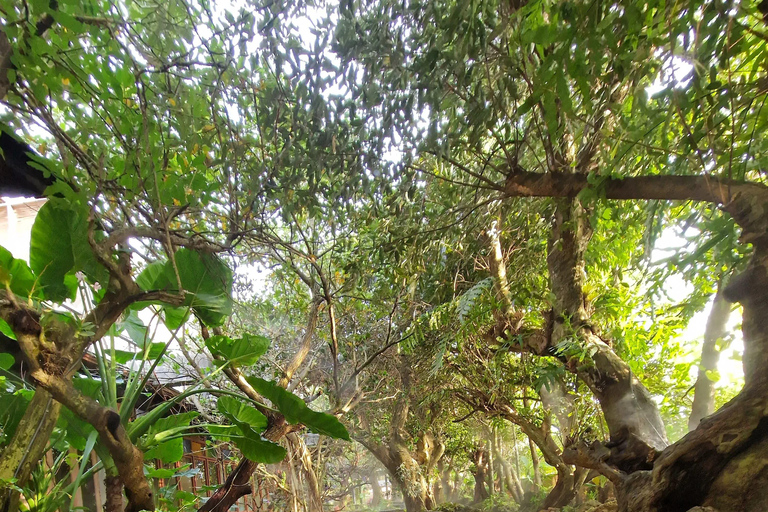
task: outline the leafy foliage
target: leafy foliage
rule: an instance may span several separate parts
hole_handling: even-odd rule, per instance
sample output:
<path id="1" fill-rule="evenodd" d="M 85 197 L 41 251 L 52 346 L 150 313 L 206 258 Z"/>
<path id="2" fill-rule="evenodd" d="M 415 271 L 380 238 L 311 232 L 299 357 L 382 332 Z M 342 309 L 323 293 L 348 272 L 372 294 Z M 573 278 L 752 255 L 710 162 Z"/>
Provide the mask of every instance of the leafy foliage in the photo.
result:
<path id="1" fill-rule="evenodd" d="M 300 423 L 314 431 L 335 438 L 350 440 L 349 434 L 344 426 L 338 419 L 331 415 L 314 411 L 310 409 L 302 399 L 273 383 L 257 377 L 249 377 L 248 381 L 256 391 L 271 401 L 274 405 L 285 417 L 288 422 L 293 424 Z"/>

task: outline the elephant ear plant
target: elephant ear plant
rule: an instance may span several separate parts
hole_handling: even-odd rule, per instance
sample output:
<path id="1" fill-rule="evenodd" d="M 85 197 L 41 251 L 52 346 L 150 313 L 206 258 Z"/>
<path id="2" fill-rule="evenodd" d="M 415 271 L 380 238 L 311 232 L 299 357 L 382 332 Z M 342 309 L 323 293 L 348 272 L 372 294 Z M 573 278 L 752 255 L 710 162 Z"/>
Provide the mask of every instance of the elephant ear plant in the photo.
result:
<path id="1" fill-rule="evenodd" d="M 201 387 L 221 372 L 257 361 L 270 345 L 264 337 L 247 335 L 234 340 L 221 334 L 208 340 L 208 346 L 216 357 L 216 368 L 202 381 L 136 419 L 131 418 L 149 379 L 192 314 L 206 327 L 219 327 L 232 311 L 232 273 L 222 259 L 209 251 L 181 246 L 148 263 L 136 276 L 124 238 L 107 235 L 97 226 L 85 205 L 68 199 L 51 199 L 41 208 L 31 234 L 30 266 L 0 249 L 0 277 L 4 285 L 0 307 L 0 331 L 18 347 L 16 357 L 24 360 L 25 380 L 17 383 L 18 393 L 2 398 L 12 402 L 15 419 L 5 424 L 6 445 L 0 458 L 1 478 L 9 483 L 1 493 L 5 504 L 14 504 L 32 469 L 41 458 L 57 424 L 64 429 L 70 445 L 84 452 L 76 482 L 82 482 L 90 452 L 95 451 L 107 475 L 107 510 L 121 509 L 123 487 L 128 500 L 127 510 L 154 510 L 155 499 L 145 471 L 144 458 L 171 463 L 182 459 L 182 437 L 207 426 L 189 424 L 198 415 L 197 411 L 165 418 L 172 407 L 195 393 L 231 394 L 239 399 L 221 397 L 217 408 L 232 426 L 209 426 L 211 431 L 236 444 L 251 461 L 276 462 L 283 458 L 286 450 L 260 436 L 269 423 L 263 412 L 280 416 L 287 413 L 290 422 L 300 422 L 337 437 L 347 437 L 343 426 L 335 418 L 308 410 L 300 399 L 284 390 L 278 399 L 272 389 L 264 386 L 264 396 L 274 400 L 277 410 L 268 411 L 262 403 L 256 403 L 263 413 L 244 402 L 242 395 Z M 171 331 L 171 340 L 155 344 L 136 312 L 151 307 Z M 78 375 L 84 353 L 91 350 L 98 364 L 98 378 L 84 378 Z M 115 337 L 124 330 L 131 339 L 132 350 L 118 350 Z M 2 354 L 2 367 L 7 369 L 14 363 L 8 354 Z M 124 372 L 119 365 L 130 363 L 131 371 Z"/>

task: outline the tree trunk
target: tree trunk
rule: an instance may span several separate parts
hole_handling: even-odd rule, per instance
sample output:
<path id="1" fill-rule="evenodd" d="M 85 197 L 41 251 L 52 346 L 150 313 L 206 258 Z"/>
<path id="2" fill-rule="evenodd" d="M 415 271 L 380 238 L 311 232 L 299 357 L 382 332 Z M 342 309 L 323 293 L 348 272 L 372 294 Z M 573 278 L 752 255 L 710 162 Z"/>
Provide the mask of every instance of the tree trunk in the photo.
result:
<path id="1" fill-rule="evenodd" d="M 474 465 L 473 477 L 475 481 L 474 492 L 474 503 L 478 503 L 488 499 L 489 495 L 486 485 L 487 479 L 488 455 L 485 449 L 479 446 L 474 452 L 472 458 Z"/>
<path id="2" fill-rule="evenodd" d="M 28 483 L 32 470 L 37 466 L 44 455 L 60 412 L 61 404 L 53 399 L 49 393 L 41 387 L 37 387 L 33 396 L 10 442 L 3 451 L 0 457 L 0 479 L 5 480 L 16 479 L 16 485 L 22 487 Z M 8 486 L 2 486 L 0 490 L 0 512 L 14 512 L 18 509 L 19 497 L 18 493 Z"/>
<path id="3" fill-rule="evenodd" d="M 651 471 L 639 471 L 619 481 L 616 490 L 620 512 L 659 512 L 686 511 L 696 506 L 711 506 L 723 512 L 750 512 L 764 510 L 767 497 L 765 490 L 766 473 L 765 469 L 768 439 L 768 216 L 764 213 L 768 204 L 768 191 L 761 190 L 759 195 L 737 194 L 723 207 L 743 229 L 741 240 L 753 243 L 754 251 L 746 271 L 733 278 L 723 292 L 726 301 L 742 303 L 743 311 L 742 327 L 744 344 L 743 358 L 745 385 L 741 392 L 717 412 L 703 419 L 696 428 L 676 443 L 667 448 L 655 462 Z"/>
<path id="4" fill-rule="evenodd" d="M 487 469 L 488 477 L 488 488 L 489 496 L 493 496 L 495 492 L 494 485 L 495 487 L 494 461 L 493 450 L 491 446 L 492 441 L 487 441 L 488 448 L 486 451 L 488 458 L 488 465 Z"/>
<path id="5" fill-rule="evenodd" d="M 428 471 L 432 464 L 438 462 L 444 451 L 444 444 L 435 442 L 426 432 L 419 437 L 415 456 L 410 454 L 409 447 L 410 438 L 405 429 L 410 408 L 411 362 L 404 356 L 398 368 L 401 379 L 401 391 L 395 404 L 390 425 L 390 432 L 388 444 L 375 443 L 365 439 L 358 439 L 383 465 L 400 490 L 408 512 L 420 512 L 435 506 L 431 491 L 419 461 L 426 462 Z"/>
<path id="6" fill-rule="evenodd" d="M 510 463 L 505 460 L 500 460 L 502 471 L 504 478 L 507 491 L 517 503 L 521 503 L 523 496 L 523 490 L 519 479 L 512 468 Z"/>
<path id="7" fill-rule="evenodd" d="M 732 279 L 723 292 L 727 301 L 740 303 L 743 308 L 744 371 L 745 385 L 740 394 L 715 413 L 703 419 L 697 428 L 659 454 L 656 445 L 666 443 L 658 413 L 647 393 L 625 365 L 614 364 L 615 353 L 586 336 L 588 347 L 595 350 L 594 372 L 576 370 L 600 401 L 611 435 L 611 457 L 593 459 L 594 467 L 614 481 L 620 512 L 684 512 L 699 506 L 717 506 L 721 512 L 751 512 L 765 510 L 765 466 L 768 432 L 768 213 L 768 188 L 761 184 L 720 181 L 708 175 L 700 176 L 648 176 L 611 179 L 601 182 L 600 194 L 607 199 L 675 199 L 705 201 L 721 205 L 742 229 L 741 242 L 753 244 L 753 253 L 746 271 Z M 513 171 L 507 177 L 505 190 L 509 196 L 574 197 L 588 186 L 588 176 L 574 173 L 532 173 Z M 565 276 L 569 267 L 577 285 L 584 265 L 568 265 L 568 257 L 557 257 L 557 252 L 583 238 L 571 235 L 554 237 L 550 250 L 550 277 Z M 552 319 L 554 323 L 577 322 L 581 334 L 590 334 L 591 329 L 574 310 L 559 300 Z M 558 200 L 555 228 L 564 233 L 569 232 L 569 217 Z M 552 289 L 556 296 L 579 287 L 564 285 L 561 279 L 559 289 Z M 722 491 L 727 488 L 735 488 L 740 483 L 746 491 L 733 495 Z M 615 462 L 627 473 L 617 472 L 607 464 Z M 628 452 L 629 458 L 616 457 L 620 451 Z M 639 456 L 643 454 L 643 443 L 646 448 L 644 461 Z M 545 335 L 542 349 L 548 350 Z"/>
<path id="8" fill-rule="evenodd" d="M 369 481 L 372 488 L 372 497 L 370 505 L 370 508 L 378 508 L 381 503 L 383 499 L 383 494 L 379 482 L 379 469 L 374 469 L 371 473 Z"/>
<path id="9" fill-rule="evenodd" d="M 539 458 L 536 448 L 536 445 L 533 440 L 529 438 L 529 446 L 531 458 L 532 466 L 532 473 L 533 491 L 537 493 L 542 484 L 541 478 Z"/>
<path id="10" fill-rule="evenodd" d="M 225 482 L 200 508 L 198 512 L 227 512 L 241 497 L 251 493 L 250 479 L 258 464 L 245 458 L 243 458 L 236 468 L 230 473 Z M 263 435 L 265 439 L 275 442 L 279 440 L 289 432 L 289 426 L 281 415 L 268 417 L 269 425 Z"/>
<path id="11" fill-rule="evenodd" d="M 531 333 L 522 329 L 522 317 L 514 311 L 501 254 L 498 238 L 491 240 L 494 246 L 490 266 L 505 306 L 505 318 L 487 335 L 492 339 L 501 336 L 522 334 L 525 342 L 524 350 L 542 356 L 556 356 L 588 386 L 600 403 L 610 434 L 610 463 L 626 472 L 650 468 L 654 459 L 668 444 L 664 425 L 655 403 L 647 390 L 633 374 L 628 365 L 613 352 L 612 348 L 595 333 L 590 323 L 583 287 L 585 272 L 584 256 L 591 233 L 587 216 L 576 199 L 558 199 L 548 245 L 547 263 L 551 290 L 555 300 L 545 329 Z M 559 346 L 563 340 L 579 340 L 566 347 Z M 584 352 L 589 354 L 589 364 L 583 364 Z"/>
<path id="12" fill-rule="evenodd" d="M 558 200 L 549 245 L 547 260 L 552 290 L 555 297 L 549 346 L 556 344 L 562 340 L 576 338 L 582 340 L 583 345 L 580 349 L 592 352 L 591 364 L 581 364 L 566 352 L 562 356 L 568 369 L 577 374 L 588 386 L 600 403 L 610 433 L 611 464 L 626 472 L 650 468 L 654 459 L 668 444 L 665 428 L 657 407 L 647 390 L 633 374 L 628 365 L 614 353 L 610 346 L 595 334 L 589 323 L 583 287 L 585 272 L 584 255 L 591 232 L 585 213 L 575 200 Z"/>
<path id="13" fill-rule="evenodd" d="M 694 396 L 691 413 L 688 424 L 689 431 L 694 430 L 702 419 L 714 412 L 714 383 L 707 375 L 706 371 L 716 371 L 720 352 L 717 345 L 719 340 L 725 335 L 727 323 L 731 312 L 731 305 L 724 298 L 722 293 L 719 289 L 714 299 L 705 330 L 700 363 L 698 371 L 698 376 L 694 388 Z"/>
<path id="14" fill-rule="evenodd" d="M 411 456 L 407 450 L 407 446 L 404 444 L 390 447 L 391 461 L 387 468 L 391 476 L 401 491 L 407 512 L 419 512 L 431 508 L 432 502 L 429 491 L 428 485 L 417 462 Z"/>
<path id="15" fill-rule="evenodd" d="M 106 496 L 104 510 L 106 512 L 122 512 L 123 508 L 123 486 L 122 482 L 118 476 L 113 476 L 107 475 L 105 478 L 105 484 Z"/>
<path id="16" fill-rule="evenodd" d="M 286 436 L 294 451 L 294 458 L 300 462 L 302 472 L 306 480 L 307 494 L 308 499 L 305 505 L 307 512 L 323 512 L 323 507 L 322 498 L 320 492 L 320 487 L 317 476 L 315 472 L 311 455 L 302 438 L 294 432 Z"/>
<path id="17" fill-rule="evenodd" d="M 453 476 L 453 484 L 451 488 L 451 502 L 458 502 L 462 495 L 463 484 L 463 479 L 462 474 L 458 471 L 454 471 Z"/>

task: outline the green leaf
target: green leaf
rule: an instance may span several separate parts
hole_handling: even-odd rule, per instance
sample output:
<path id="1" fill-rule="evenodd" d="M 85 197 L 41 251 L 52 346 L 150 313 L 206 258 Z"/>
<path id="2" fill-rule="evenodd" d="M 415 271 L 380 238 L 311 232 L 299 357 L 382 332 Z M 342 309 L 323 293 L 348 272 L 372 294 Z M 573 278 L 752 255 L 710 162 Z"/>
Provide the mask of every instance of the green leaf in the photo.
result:
<path id="1" fill-rule="evenodd" d="M 136 282 L 144 291 L 153 290 L 164 290 L 171 289 L 172 287 L 167 270 L 167 263 L 162 261 L 158 261 L 148 264 L 140 274 L 136 278 Z"/>
<path id="2" fill-rule="evenodd" d="M 120 325 L 126 331 L 133 342 L 138 346 L 143 348 L 148 341 L 148 328 L 139 317 L 137 312 L 134 310 L 130 310 L 127 316 Z"/>
<path id="3" fill-rule="evenodd" d="M 150 427 L 142 446 L 150 448 L 145 451 L 144 460 L 159 459 L 165 463 L 173 463 L 182 459 L 183 455 L 183 439 L 179 437 L 172 439 L 164 440 L 177 434 L 182 431 L 186 430 L 192 420 L 200 414 L 192 410 L 192 412 L 178 414 L 162 418 Z"/>
<path id="4" fill-rule="evenodd" d="M 0 247 L 0 281 L 7 285 L 12 292 L 23 297 L 31 297 L 35 288 L 36 278 L 25 261 L 14 258 L 7 249 Z"/>
<path id="5" fill-rule="evenodd" d="M 232 422 L 238 425 L 243 424 L 259 432 L 266 428 L 267 424 L 267 418 L 259 411 L 245 402 L 229 396 L 221 396 L 218 400 L 217 405 L 217 409 Z"/>
<path id="6" fill-rule="evenodd" d="M 93 282 L 105 282 L 108 277 L 106 269 L 97 262 L 91 250 L 87 235 L 88 230 L 87 211 L 82 208 L 76 208 L 65 201 L 54 198 L 44 204 L 39 211 L 32 228 L 30 246 L 30 265 L 35 274 L 39 276 L 39 283 L 46 298 L 55 301 L 74 299 L 77 281 L 67 273 L 81 271 Z"/>
<path id="7" fill-rule="evenodd" d="M 95 430 L 89 423 L 83 421 L 68 409 L 62 406 L 59 421 L 66 432 L 66 440 L 71 446 L 80 451 L 85 450 L 86 441 Z"/>
<path id="8" fill-rule="evenodd" d="M 242 337 L 234 340 L 226 336 L 220 335 L 214 336 L 206 340 L 206 345 L 211 351 L 215 355 L 221 356 L 232 364 L 246 366 L 255 364 L 259 359 L 268 349 L 270 342 L 266 337 L 257 335 L 246 334 Z"/>
<path id="9" fill-rule="evenodd" d="M 54 19 L 61 25 L 76 34 L 80 33 L 84 31 L 84 25 L 74 17 L 62 11 L 58 10 L 52 10 L 51 13 Z"/>
<path id="10" fill-rule="evenodd" d="M 286 450 L 281 446 L 263 439 L 260 435 L 249 429 L 251 432 L 244 432 L 243 438 L 234 438 L 235 444 L 245 457 L 255 462 L 260 462 L 270 464 L 279 462 L 285 458 L 286 454 Z"/>
<path id="11" fill-rule="evenodd" d="M 224 262 L 214 255 L 201 253 L 187 249 L 180 249 L 175 256 L 183 290 L 192 296 L 187 299 L 186 304 L 194 309 L 197 316 L 206 324 L 212 326 L 221 325 L 227 317 L 231 315 L 233 303 L 231 297 L 233 282 L 232 272 Z"/>
<path id="12" fill-rule="evenodd" d="M 66 299 L 74 299 L 74 289 L 69 289 L 64 283 L 64 276 L 71 270 L 75 263 L 70 230 L 77 220 L 71 209 L 67 208 L 64 204 L 58 201 L 51 200 L 45 203 L 39 211 L 32 228 L 30 247 L 30 261 L 31 267 L 40 278 L 40 284 L 46 297 L 55 301 L 62 301 Z"/>
<path id="13" fill-rule="evenodd" d="M 14 434 L 18 425 L 26 411 L 31 399 L 28 393 L 8 393 L 0 391 L 0 425 L 2 425 L 0 440 L 1 445 L 3 440 L 8 441 Z M 7 356 L 7 354 L 0 354 L 0 355 Z"/>
<path id="14" fill-rule="evenodd" d="M 168 329 L 173 330 L 177 329 L 185 323 L 189 317 L 190 309 L 189 307 L 171 307 L 167 306 L 163 308 L 165 324 Z"/>
<path id="15" fill-rule="evenodd" d="M 1 333 L 9 338 L 13 340 L 17 339 L 15 334 L 8 323 L 4 320 L 0 318 L 0 333 Z"/>
<path id="16" fill-rule="evenodd" d="M 175 469 L 157 468 L 147 468 L 145 465 L 145 475 L 149 478 L 153 478 L 164 479 L 173 477 L 176 471 Z"/>
<path id="17" fill-rule="evenodd" d="M 144 460 L 149 460 L 158 459 L 164 463 L 174 463 L 180 461 L 183 457 L 183 439 L 177 438 L 158 444 L 152 448 L 148 449 L 144 453 Z"/>
<path id="18" fill-rule="evenodd" d="M 139 286 L 145 290 L 163 290 L 173 293 L 178 293 L 178 281 L 180 280 L 185 296 L 185 305 L 192 308 L 195 313 L 205 325 L 214 326 L 221 325 L 227 317 L 231 315 L 233 303 L 231 298 L 233 281 L 232 272 L 224 262 L 216 256 L 182 248 L 174 256 L 179 275 L 178 280 L 172 262 L 156 262 L 147 266 L 137 279 Z M 171 329 L 177 328 L 185 322 L 188 310 L 184 308 L 166 308 L 166 322 Z"/>
<path id="19" fill-rule="evenodd" d="M 271 401 L 289 423 L 294 424 L 301 423 L 311 430 L 338 439 L 350 440 L 349 434 L 345 427 L 335 416 L 311 410 L 301 398 L 269 381 L 256 377 L 247 377 L 248 382 L 252 385 L 257 392 Z"/>
<path id="20" fill-rule="evenodd" d="M 0 353 L 0 369 L 9 370 L 13 365 L 15 361 L 14 357 L 10 354 L 6 353 Z"/>
<path id="21" fill-rule="evenodd" d="M 92 398 L 96 399 L 98 396 L 102 388 L 102 383 L 98 380 L 90 378 L 81 378 L 77 377 L 73 379 L 73 384 L 76 389 L 85 395 Z"/>
<path id="22" fill-rule="evenodd" d="M 136 352 L 119 350 L 115 350 L 115 361 L 120 364 L 125 364 L 135 359 L 140 361 L 143 357 L 143 352 Z M 153 361 L 157 359 L 164 351 L 166 345 L 163 343 L 152 343 L 149 348 L 148 354 L 146 360 Z"/>

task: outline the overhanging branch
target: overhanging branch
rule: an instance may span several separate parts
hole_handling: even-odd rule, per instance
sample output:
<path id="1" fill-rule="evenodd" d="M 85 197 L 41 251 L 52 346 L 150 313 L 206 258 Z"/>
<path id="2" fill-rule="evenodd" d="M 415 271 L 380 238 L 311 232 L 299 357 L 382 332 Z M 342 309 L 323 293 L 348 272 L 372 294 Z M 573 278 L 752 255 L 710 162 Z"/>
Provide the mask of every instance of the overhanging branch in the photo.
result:
<path id="1" fill-rule="evenodd" d="M 559 172 L 537 173 L 514 169 L 507 177 L 504 189 L 505 197 L 552 197 L 573 198 L 586 189 L 593 188 L 602 198 L 622 200 L 683 200 L 702 201 L 720 204 L 728 204 L 738 193 L 768 195 L 768 188 L 761 184 L 740 181 L 724 180 L 706 175 L 692 176 L 669 175 L 639 176 L 619 178 L 607 177 L 598 177 L 598 183 L 590 184 L 587 175 Z"/>

